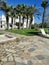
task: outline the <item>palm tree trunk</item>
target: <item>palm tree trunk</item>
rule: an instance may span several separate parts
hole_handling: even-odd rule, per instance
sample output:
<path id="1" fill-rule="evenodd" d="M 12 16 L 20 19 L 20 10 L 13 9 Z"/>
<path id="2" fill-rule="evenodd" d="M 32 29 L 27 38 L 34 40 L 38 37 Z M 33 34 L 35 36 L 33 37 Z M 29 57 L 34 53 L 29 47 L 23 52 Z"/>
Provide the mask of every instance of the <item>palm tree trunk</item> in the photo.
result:
<path id="1" fill-rule="evenodd" d="M 15 24 L 15 17 L 14 19 L 14 26 Z"/>
<path id="2" fill-rule="evenodd" d="M 44 8 L 44 10 L 42 20 L 42 28 L 44 28 L 44 22 L 45 10 L 47 8 Z"/>
<path id="3" fill-rule="evenodd" d="M 6 17 L 7 29 L 8 31 L 9 27 L 9 19 L 8 14 Z"/>
<path id="4" fill-rule="evenodd" d="M 2 20 L 1 22 L 1 29 L 2 27 Z"/>
<path id="5" fill-rule="evenodd" d="M 21 16 L 19 16 L 19 24 L 18 29 L 21 29 Z"/>
<path id="6" fill-rule="evenodd" d="M 29 29 L 31 29 L 32 21 L 33 21 L 33 17 L 31 16 L 29 27 Z"/>
<path id="7" fill-rule="evenodd" d="M 28 30 L 28 14 L 27 17 L 26 27 Z"/>
<path id="8" fill-rule="evenodd" d="M 24 30 L 24 16 L 23 19 L 23 27 L 22 27 Z"/>
<path id="9" fill-rule="evenodd" d="M 11 29 L 13 29 L 13 16 L 12 18 L 11 25 L 12 23 Z"/>

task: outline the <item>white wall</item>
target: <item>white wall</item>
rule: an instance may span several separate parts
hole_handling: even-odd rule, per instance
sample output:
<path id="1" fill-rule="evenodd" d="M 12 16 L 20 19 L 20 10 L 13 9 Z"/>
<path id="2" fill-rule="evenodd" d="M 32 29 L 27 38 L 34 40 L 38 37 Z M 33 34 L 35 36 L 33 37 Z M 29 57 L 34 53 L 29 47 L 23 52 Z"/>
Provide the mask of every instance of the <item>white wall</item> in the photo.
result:
<path id="1" fill-rule="evenodd" d="M 1 15 L 3 16 L 0 16 L 0 21 L 2 21 L 3 27 L 5 30 L 6 26 L 6 19 L 5 15 Z M 10 28 L 11 21 L 11 17 L 9 17 L 9 30 L 11 27 Z M 26 27 L 26 25 L 27 19 L 25 19 L 24 26 L 25 29 Z M 16 20 L 15 18 L 15 22 L 19 22 L 19 16 Z M 33 19 L 32 23 L 34 26 L 34 16 Z M 14 28 L 17 28 L 16 24 L 15 26 L 14 24 Z M 28 21 L 28 27 L 29 25 L 30 19 L 29 21 L 28 19 L 29 23 Z M 21 17 L 21 23 L 22 21 L 22 15 Z"/>

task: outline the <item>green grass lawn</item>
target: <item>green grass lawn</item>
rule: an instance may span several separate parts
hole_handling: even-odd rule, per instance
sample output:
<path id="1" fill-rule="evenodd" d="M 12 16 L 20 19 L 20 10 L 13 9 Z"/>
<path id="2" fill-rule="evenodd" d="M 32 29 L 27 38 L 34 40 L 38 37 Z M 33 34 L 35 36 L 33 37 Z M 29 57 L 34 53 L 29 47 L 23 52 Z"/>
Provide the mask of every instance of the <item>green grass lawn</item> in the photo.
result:
<path id="1" fill-rule="evenodd" d="M 43 29 L 45 30 L 45 32 L 49 34 L 49 32 L 48 28 Z"/>
<path id="2" fill-rule="evenodd" d="M 4 34 L 0 32 L 0 36 L 2 34 Z"/>
<path id="3" fill-rule="evenodd" d="M 22 29 L 18 30 L 20 29 L 16 29 L 12 30 L 7 30 L 5 31 L 10 32 L 20 34 L 28 36 L 38 35 L 39 32 L 40 34 L 40 30 L 30 29 L 32 30 L 28 29 L 23 29 L 25 30 Z M 47 33 L 47 28 L 45 28 L 45 32 Z M 49 31 L 48 32 L 49 34 Z"/>
<path id="4" fill-rule="evenodd" d="M 39 35 L 37 34 L 41 31 L 32 29 L 30 30 L 31 29 L 27 29 L 21 30 L 23 29 L 19 30 L 18 29 L 16 30 L 6 30 L 6 31 L 14 33 L 20 34 L 28 36 Z"/>

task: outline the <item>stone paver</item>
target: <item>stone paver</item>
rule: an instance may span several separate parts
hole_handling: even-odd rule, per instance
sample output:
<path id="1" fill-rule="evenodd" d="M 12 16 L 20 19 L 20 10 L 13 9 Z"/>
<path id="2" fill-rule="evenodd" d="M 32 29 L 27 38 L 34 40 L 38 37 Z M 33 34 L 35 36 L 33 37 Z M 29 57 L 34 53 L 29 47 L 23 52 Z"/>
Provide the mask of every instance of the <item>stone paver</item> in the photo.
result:
<path id="1" fill-rule="evenodd" d="M 28 61 L 28 65 L 33 65 L 32 61 Z"/>
<path id="2" fill-rule="evenodd" d="M 11 33 L 8 33 L 17 37 L 17 39 L 16 40 L 7 42 L 3 44 L 0 44 L 0 65 L 49 65 L 49 39 L 40 37 L 38 36 L 27 36 L 29 37 L 25 36 Z"/>
<path id="3" fill-rule="evenodd" d="M 42 55 L 37 55 L 36 57 L 40 60 L 42 60 L 46 58 Z"/>
<path id="4" fill-rule="evenodd" d="M 15 62 L 4 62 L 4 64 L 2 65 L 15 65 Z"/>

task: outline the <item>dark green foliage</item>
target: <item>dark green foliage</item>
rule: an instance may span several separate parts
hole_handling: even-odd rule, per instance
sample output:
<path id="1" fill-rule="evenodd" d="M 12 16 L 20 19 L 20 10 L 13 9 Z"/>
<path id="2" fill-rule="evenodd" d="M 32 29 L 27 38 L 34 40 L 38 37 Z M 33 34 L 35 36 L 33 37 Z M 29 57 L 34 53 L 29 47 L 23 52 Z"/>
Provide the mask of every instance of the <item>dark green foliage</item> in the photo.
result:
<path id="1" fill-rule="evenodd" d="M 14 24 L 17 26 L 19 26 L 19 23 L 17 22 Z M 21 27 L 23 24 L 24 23 L 21 23 Z"/>
<path id="2" fill-rule="evenodd" d="M 31 26 L 31 29 L 38 29 L 38 24 L 36 22 L 35 24 Z"/>
<path id="3" fill-rule="evenodd" d="M 44 16 L 45 18 L 46 9 L 48 6 L 48 0 L 43 0 L 41 6 L 43 7 L 44 11 L 43 12 L 42 23 L 42 28 L 44 28 Z"/>
<path id="4" fill-rule="evenodd" d="M 44 22 L 44 28 L 47 28 L 47 24 L 48 23 Z M 40 23 L 39 26 L 39 28 L 42 28 L 42 23 Z"/>

